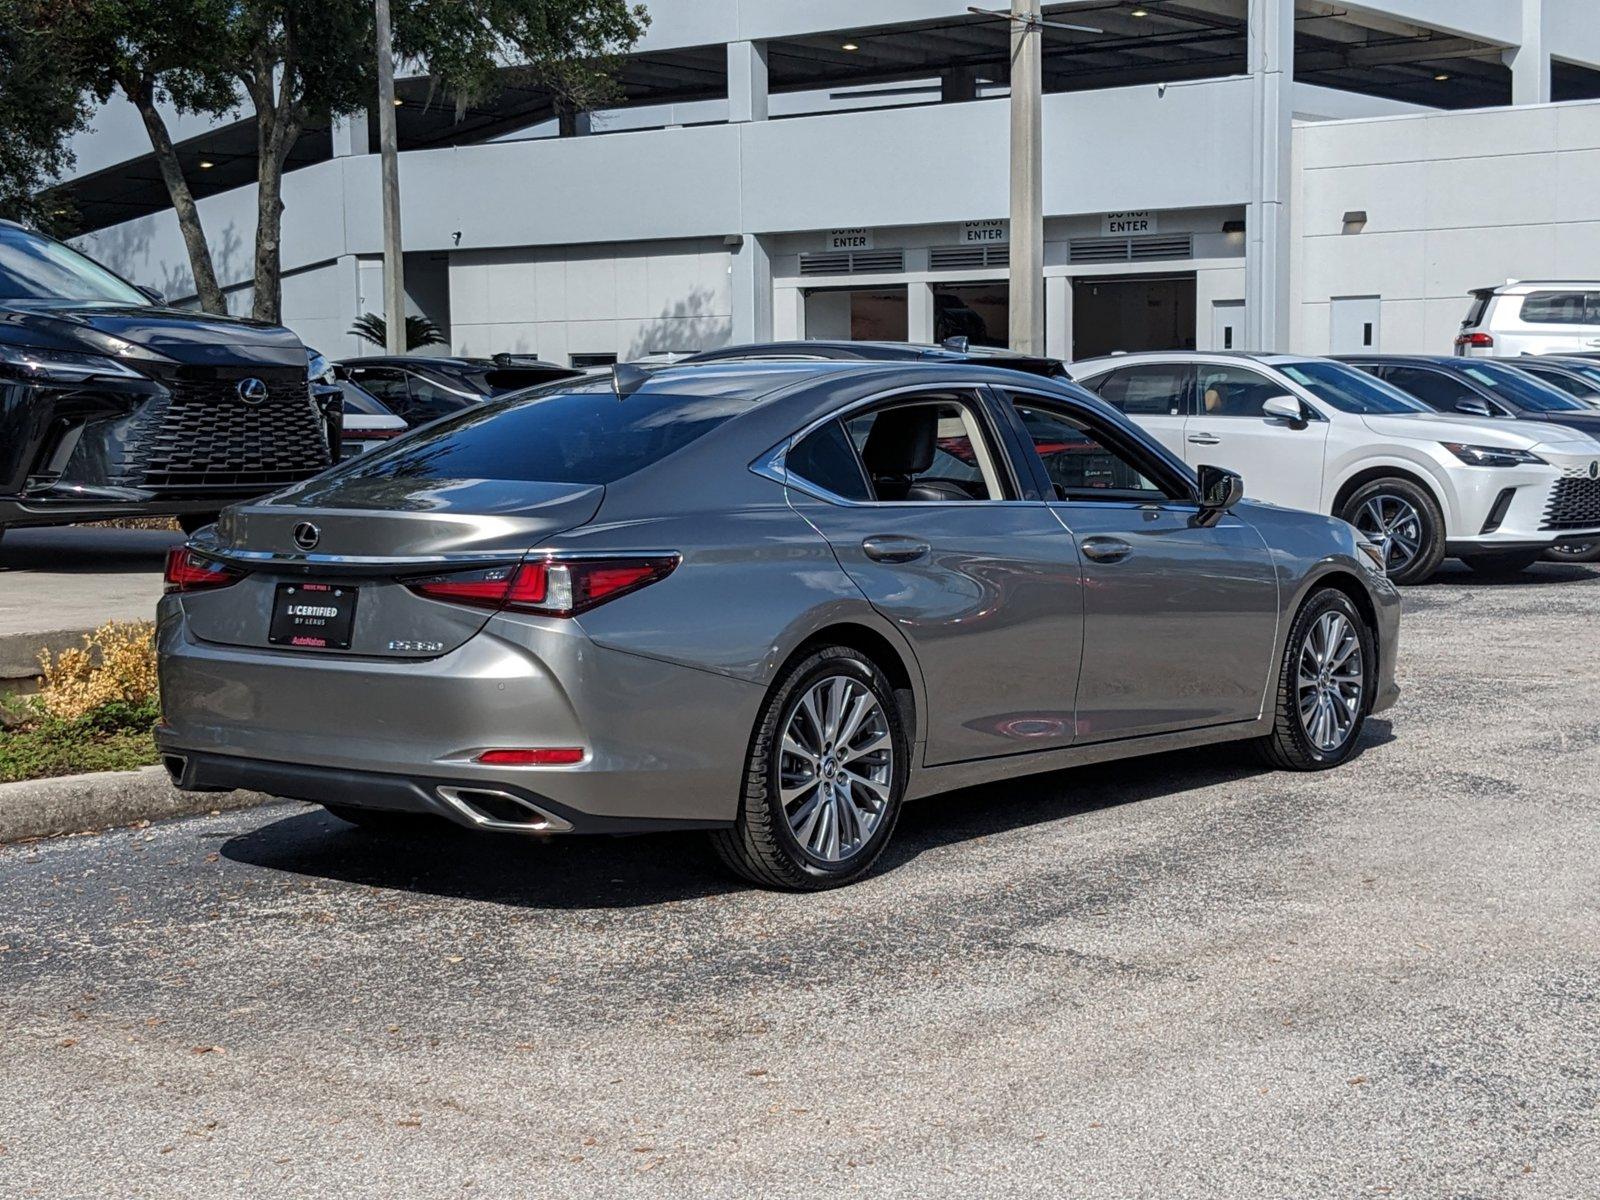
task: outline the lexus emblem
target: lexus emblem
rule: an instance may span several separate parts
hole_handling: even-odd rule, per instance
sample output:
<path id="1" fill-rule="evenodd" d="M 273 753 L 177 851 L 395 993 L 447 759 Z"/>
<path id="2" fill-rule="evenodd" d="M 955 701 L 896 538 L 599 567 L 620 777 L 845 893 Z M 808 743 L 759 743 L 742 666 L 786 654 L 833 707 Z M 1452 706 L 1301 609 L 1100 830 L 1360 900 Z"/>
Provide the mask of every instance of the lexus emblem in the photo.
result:
<path id="1" fill-rule="evenodd" d="M 309 522 L 300 522 L 293 528 L 293 539 L 297 547 L 303 551 L 310 551 L 316 548 L 320 540 L 320 531 L 317 526 Z"/>
<path id="2" fill-rule="evenodd" d="M 236 388 L 238 395 L 244 403 L 254 406 L 262 403 L 268 398 L 268 387 L 264 381 L 256 377 L 248 377 L 239 381 Z"/>
<path id="3" fill-rule="evenodd" d="M 1589 465 L 1588 470 L 1588 474 L 1591 479 L 1600 479 L 1600 460 L 1593 460 Z"/>

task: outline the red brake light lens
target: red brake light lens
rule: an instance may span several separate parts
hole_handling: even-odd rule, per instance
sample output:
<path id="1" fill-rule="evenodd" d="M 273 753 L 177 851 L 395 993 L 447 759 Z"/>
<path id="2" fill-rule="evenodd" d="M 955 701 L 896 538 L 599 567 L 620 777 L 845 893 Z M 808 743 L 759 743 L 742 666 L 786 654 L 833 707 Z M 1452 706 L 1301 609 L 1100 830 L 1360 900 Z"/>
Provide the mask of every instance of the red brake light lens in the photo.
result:
<path id="1" fill-rule="evenodd" d="M 569 618 L 665 578 L 681 561 L 675 556 L 627 556 L 599 559 L 551 557 L 507 567 L 451 574 L 410 583 L 411 591 L 428 598 L 500 611 L 505 610 Z"/>
<path id="2" fill-rule="evenodd" d="M 228 586 L 244 578 L 244 573 L 218 562 L 200 557 L 183 546 L 169 548 L 164 567 L 164 590 L 168 593 L 185 593 Z"/>
<path id="3" fill-rule="evenodd" d="M 1493 335 L 1481 332 L 1473 332 L 1460 334 L 1455 340 L 1455 346 L 1460 347 L 1489 348 L 1495 346 Z"/>
<path id="4" fill-rule="evenodd" d="M 584 756 L 584 749 L 577 747 L 558 747 L 552 748 L 504 749 L 486 750 L 478 755 L 475 761 L 481 764 L 523 766 L 569 765 L 581 762 Z"/>

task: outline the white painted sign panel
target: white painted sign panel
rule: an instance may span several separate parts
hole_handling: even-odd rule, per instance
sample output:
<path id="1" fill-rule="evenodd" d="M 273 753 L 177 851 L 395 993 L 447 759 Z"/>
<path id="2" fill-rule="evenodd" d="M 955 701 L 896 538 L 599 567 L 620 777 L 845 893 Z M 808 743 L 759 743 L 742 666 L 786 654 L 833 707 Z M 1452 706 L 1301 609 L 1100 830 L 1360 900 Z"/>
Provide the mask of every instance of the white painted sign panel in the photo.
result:
<path id="1" fill-rule="evenodd" d="M 1133 210 L 1120 212 L 1109 212 L 1102 215 L 1102 233 L 1106 236 L 1123 236 L 1158 232 L 1157 213 L 1152 210 Z"/>
<path id="2" fill-rule="evenodd" d="M 843 250 L 865 250 L 873 248 L 873 231 L 867 227 L 836 228 L 829 231 L 827 248 L 834 251 Z"/>
<path id="3" fill-rule="evenodd" d="M 1004 245 L 1009 243 L 1009 228 L 1008 221 L 1001 219 L 995 220 L 969 221 L 961 223 L 959 239 L 960 245 Z"/>

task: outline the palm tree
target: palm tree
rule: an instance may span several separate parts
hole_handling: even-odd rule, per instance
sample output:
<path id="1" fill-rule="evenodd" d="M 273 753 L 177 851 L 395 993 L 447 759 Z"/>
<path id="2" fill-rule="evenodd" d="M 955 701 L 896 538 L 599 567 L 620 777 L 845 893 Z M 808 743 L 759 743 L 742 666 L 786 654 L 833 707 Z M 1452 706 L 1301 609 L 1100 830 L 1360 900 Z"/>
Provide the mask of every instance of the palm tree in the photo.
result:
<path id="1" fill-rule="evenodd" d="M 405 320 L 406 347 L 408 351 L 434 345 L 445 345 L 448 340 L 433 321 L 423 316 L 408 314 Z M 353 323 L 349 332 L 365 341 L 381 347 L 387 346 L 387 333 L 385 317 L 367 311 Z"/>

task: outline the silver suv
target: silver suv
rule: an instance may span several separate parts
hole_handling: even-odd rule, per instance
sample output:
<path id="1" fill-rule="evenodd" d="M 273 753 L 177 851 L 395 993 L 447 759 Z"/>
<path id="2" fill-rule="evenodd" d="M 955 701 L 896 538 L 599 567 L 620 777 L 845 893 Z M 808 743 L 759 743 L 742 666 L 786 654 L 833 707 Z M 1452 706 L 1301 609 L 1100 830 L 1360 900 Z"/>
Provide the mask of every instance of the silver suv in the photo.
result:
<path id="1" fill-rule="evenodd" d="M 1457 357 L 1507 357 L 1600 351 L 1600 281 L 1571 281 L 1509 280 L 1503 285 L 1473 290 L 1473 301 L 1454 344 Z"/>

